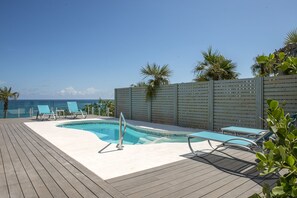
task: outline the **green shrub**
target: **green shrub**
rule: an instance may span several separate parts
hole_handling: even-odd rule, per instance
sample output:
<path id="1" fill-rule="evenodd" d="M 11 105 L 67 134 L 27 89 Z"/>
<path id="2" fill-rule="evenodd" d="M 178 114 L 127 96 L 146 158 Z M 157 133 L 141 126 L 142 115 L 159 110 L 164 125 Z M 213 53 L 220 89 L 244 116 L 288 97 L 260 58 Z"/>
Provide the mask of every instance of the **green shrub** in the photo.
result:
<path id="1" fill-rule="evenodd" d="M 292 123 L 293 119 L 289 115 L 284 113 L 284 109 L 280 107 L 278 102 L 274 100 L 268 100 L 269 109 L 267 111 L 268 116 L 266 120 L 269 128 L 271 132 L 275 133 L 275 139 L 264 142 L 264 148 L 263 152 L 259 152 L 255 155 L 260 161 L 258 164 L 258 170 L 260 170 L 262 175 L 266 175 L 275 173 L 277 174 L 282 171 L 276 184 L 277 185 L 272 188 L 266 184 L 263 188 L 263 192 L 266 197 L 297 197 L 297 182 L 296 178 L 297 174 L 297 131 L 296 126 Z M 261 197 L 258 195 L 253 195 L 253 197 Z"/>

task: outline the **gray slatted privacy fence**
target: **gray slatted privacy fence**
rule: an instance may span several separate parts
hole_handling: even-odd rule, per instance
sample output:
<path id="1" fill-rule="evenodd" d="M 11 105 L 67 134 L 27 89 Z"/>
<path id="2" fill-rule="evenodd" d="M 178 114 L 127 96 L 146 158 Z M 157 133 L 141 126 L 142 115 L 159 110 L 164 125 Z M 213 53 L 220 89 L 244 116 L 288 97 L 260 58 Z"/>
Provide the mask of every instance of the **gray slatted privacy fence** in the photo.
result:
<path id="1" fill-rule="evenodd" d="M 292 114 L 297 112 L 297 75 L 288 75 L 286 76 L 242 79 L 236 80 L 229 80 L 202 82 L 194 82 L 168 85 L 160 87 L 157 91 L 156 97 L 151 100 L 146 100 L 145 95 L 145 88 L 127 88 L 115 89 L 116 116 L 117 118 L 122 111 L 126 118 L 136 120 L 176 125 L 180 126 L 213 130 L 219 130 L 223 127 L 232 125 L 237 126 L 259 128 L 263 128 L 264 122 L 259 118 L 266 118 L 265 111 L 267 108 L 266 99 L 275 99 L 286 104 L 285 111 Z"/>
<path id="2" fill-rule="evenodd" d="M 209 86 L 209 82 L 203 82 L 199 83 L 183 83 L 178 85 L 178 125 L 180 126 L 196 128 L 204 128 L 204 129 L 208 128 L 208 104 Z"/>
<path id="3" fill-rule="evenodd" d="M 265 101 L 268 99 L 273 99 L 277 100 L 281 103 L 285 103 L 284 109 L 286 113 L 288 113 L 292 114 L 297 113 L 297 75 L 289 75 L 287 76 L 281 76 L 274 78 L 264 78 L 263 83 L 264 94 L 263 96 Z M 266 102 L 263 105 L 266 110 L 268 106 Z M 266 114 L 264 111 L 264 116 L 266 119 Z"/>
<path id="4" fill-rule="evenodd" d="M 250 127 L 254 127 L 259 117 L 256 116 L 256 92 L 257 86 L 255 77 L 252 79 L 234 80 L 218 81 L 214 81 L 214 90 L 213 94 L 214 98 L 213 103 L 214 107 L 213 114 L 214 125 L 214 129 L 219 129 L 223 127 L 234 125 L 239 126 Z"/>
<path id="5" fill-rule="evenodd" d="M 147 121 L 149 120 L 148 115 L 148 104 L 146 100 L 146 93 L 145 88 L 139 87 L 138 87 L 131 89 L 132 91 L 132 99 L 133 97 L 132 104 L 132 115 L 131 119 L 134 119 L 143 121 Z"/>

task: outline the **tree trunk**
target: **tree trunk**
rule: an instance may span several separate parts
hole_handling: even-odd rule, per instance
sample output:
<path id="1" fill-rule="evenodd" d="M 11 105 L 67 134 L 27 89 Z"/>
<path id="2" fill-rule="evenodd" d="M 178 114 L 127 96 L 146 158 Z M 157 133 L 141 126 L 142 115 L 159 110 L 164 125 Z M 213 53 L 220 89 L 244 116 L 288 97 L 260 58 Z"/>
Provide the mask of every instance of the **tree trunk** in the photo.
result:
<path id="1" fill-rule="evenodd" d="M 5 119 L 7 117 L 8 103 L 8 99 L 6 100 L 4 100 L 4 105 L 3 114 L 5 115 L 3 115 Z"/>

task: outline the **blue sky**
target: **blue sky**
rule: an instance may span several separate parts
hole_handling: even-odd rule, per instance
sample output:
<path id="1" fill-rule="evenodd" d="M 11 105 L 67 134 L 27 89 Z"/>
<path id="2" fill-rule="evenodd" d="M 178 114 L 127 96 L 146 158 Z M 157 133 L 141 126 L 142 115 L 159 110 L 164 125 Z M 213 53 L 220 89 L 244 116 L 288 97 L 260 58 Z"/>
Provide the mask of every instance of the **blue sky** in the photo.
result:
<path id="1" fill-rule="evenodd" d="M 283 41 L 287 33 L 297 27 L 297 0 L 286 0 L 282 1 L 272 0 L 210 0 L 206 1 L 194 0 L 91 0 L 0 0 L 0 86 L 12 86 L 14 90 L 19 91 L 22 99 L 74 99 L 85 98 L 89 99 L 106 98 L 113 98 L 114 88 L 125 87 L 142 80 L 140 73 L 140 68 L 148 63 L 168 64 L 173 71 L 170 83 L 190 82 L 194 77 L 192 72 L 197 62 L 202 60 L 201 51 L 205 51 L 210 46 L 220 51 L 223 55 L 237 63 L 237 71 L 241 74 L 240 78 L 252 77 L 250 67 L 258 54 L 268 54 L 279 48 L 283 47 Z"/>

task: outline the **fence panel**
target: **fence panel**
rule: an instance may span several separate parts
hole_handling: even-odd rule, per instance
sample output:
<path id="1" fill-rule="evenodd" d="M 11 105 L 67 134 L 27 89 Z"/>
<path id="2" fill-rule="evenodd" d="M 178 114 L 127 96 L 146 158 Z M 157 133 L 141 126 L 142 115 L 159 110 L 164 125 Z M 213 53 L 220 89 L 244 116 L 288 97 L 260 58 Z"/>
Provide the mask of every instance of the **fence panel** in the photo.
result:
<path id="1" fill-rule="evenodd" d="M 152 99 L 152 122 L 158 123 L 169 124 L 174 124 L 174 109 L 175 97 L 174 99 L 175 93 L 175 85 L 165 85 L 167 86 L 162 86 L 157 90 L 156 95 L 157 96 Z"/>
<path id="2" fill-rule="evenodd" d="M 148 103 L 146 100 L 146 95 L 145 88 L 139 87 L 134 87 L 136 88 L 132 88 L 132 119 L 136 120 L 145 121 L 149 121 L 148 116 Z"/>
<path id="3" fill-rule="evenodd" d="M 183 83 L 178 85 L 178 125 L 187 127 L 207 129 L 208 125 L 208 82 L 203 82 L 199 83 Z"/>
<path id="4" fill-rule="evenodd" d="M 267 99 L 273 99 L 286 103 L 285 108 L 285 113 L 297 113 L 297 75 L 288 75 L 286 76 L 232 80 L 216 81 L 193 83 L 186 83 L 162 86 L 157 91 L 156 96 L 152 100 L 147 102 L 145 98 L 145 88 L 128 88 L 116 89 L 115 100 L 116 98 L 116 116 L 118 117 L 120 112 L 124 113 L 127 119 L 131 119 L 156 122 L 156 123 L 173 124 L 181 126 L 199 128 L 203 129 L 218 130 L 223 127 L 232 125 L 245 127 L 260 128 L 263 126 L 263 122 L 259 121 L 260 117 L 266 117 Z"/>
<path id="5" fill-rule="evenodd" d="M 250 127 L 255 128 L 257 119 L 256 106 L 256 91 L 255 78 L 251 79 L 234 80 L 218 81 L 214 81 L 214 130 L 220 130 L 220 128 L 228 126 L 235 126 Z"/>
<path id="6" fill-rule="evenodd" d="M 268 107 L 266 100 L 271 99 L 277 100 L 281 103 L 285 103 L 284 109 L 286 114 L 287 113 L 288 113 L 292 114 L 297 113 L 297 75 L 285 75 L 287 76 L 269 77 L 265 77 L 264 80 L 264 102 L 264 109 L 266 110 Z M 264 115 L 266 119 L 267 115 L 266 111 L 265 110 Z"/>
<path id="7" fill-rule="evenodd" d="M 116 98 L 115 98 L 117 106 L 116 109 L 116 117 L 119 117 L 119 114 L 122 112 L 127 119 L 131 119 L 130 111 L 131 107 L 130 88 L 119 88 L 121 89 L 116 89 Z"/>

